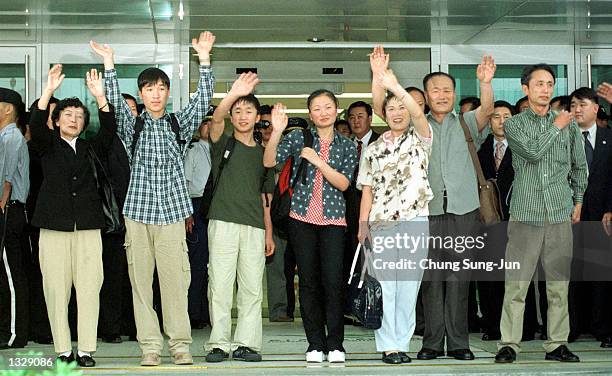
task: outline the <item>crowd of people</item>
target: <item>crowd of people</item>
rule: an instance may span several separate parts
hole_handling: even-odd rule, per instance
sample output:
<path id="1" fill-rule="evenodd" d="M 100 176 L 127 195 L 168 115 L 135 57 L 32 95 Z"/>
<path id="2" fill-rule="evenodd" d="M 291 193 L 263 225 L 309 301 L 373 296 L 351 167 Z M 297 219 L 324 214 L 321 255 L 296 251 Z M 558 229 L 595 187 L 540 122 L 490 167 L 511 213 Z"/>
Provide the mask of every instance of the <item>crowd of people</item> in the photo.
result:
<path id="1" fill-rule="evenodd" d="M 354 251 L 380 235 L 409 232 L 438 236 L 477 235 L 481 230 L 478 174 L 496 181 L 502 219 L 492 242 L 505 260 L 520 262 L 520 270 L 506 270 L 501 280 L 476 281 L 466 275 L 422 269 L 407 278 L 398 270 L 381 272 L 363 257 L 364 269 L 381 283 L 383 307 L 382 325 L 374 331 L 376 348 L 385 364 L 411 363 L 409 344 L 415 332 L 423 336 L 419 361 L 447 356 L 460 360 L 474 360 L 468 333 L 482 331 L 482 340 L 499 341 L 495 363 L 515 362 L 521 343 L 540 333 L 547 360 L 579 362 L 566 345 L 584 334 L 594 335 L 604 348 L 612 348 L 609 282 L 571 282 L 569 277 L 575 252 L 572 225 L 582 221 L 601 222 L 600 231 L 610 236 L 612 219 L 612 132 L 607 126 L 605 108 L 612 100 L 612 85 L 603 82 L 596 91 L 585 86 L 564 97 L 552 98 L 556 82 L 555 72 L 546 63 L 526 66 L 520 79 L 524 98 L 514 105 L 494 97 L 495 61 L 486 55 L 474 73 L 479 82 L 479 98 L 462 98 L 457 113 L 455 79 L 445 72 L 433 72 L 423 77 L 423 89 L 402 86 L 389 66 L 390 56 L 378 45 L 369 56 L 372 73 L 372 103 L 354 102 L 339 120 L 338 98 L 328 90 L 313 91 L 306 101 L 309 120 L 288 117 L 284 104 L 262 105 L 254 94 L 260 79 L 252 72 L 240 74 L 218 106 L 210 106 L 215 85 L 209 58 L 216 37 L 207 31 L 191 41 L 200 63 L 197 90 L 185 108 L 173 114 L 166 111 L 170 90 L 170 78 L 159 68 L 146 68 L 137 79 L 141 110 L 133 96 L 121 93 L 111 46 L 91 42 L 91 48 L 104 62 L 104 72 L 87 71 L 86 84 L 99 109 L 100 131 L 88 140 L 79 137 L 90 121 L 89 109 L 77 98 L 54 98 L 64 79 L 61 64 L 51 68 L 41 97 L 26 112 L 19 93 L 0 87 L 0 202 L 3 266 L 0 273 L 0 349 L 25 347 L 29 340 L 54 345 L 58 360 L 93 368 L 98 337 L 111 344 L 136 339 L 142 352 L 141 366 L 160 366 L 165 334 L 174 364 L 193 365 L 191 331 L 212 326 L 204 349 L 207 363 L 227 360 L 262 361 L 264 274 L 266 281 L 269 322 L 295 321 L 295 273 L 299 278 L 299 308 L 307 342 L 306 362 L 345 363 L 344 325 L 361 325 L 351 314 L 348 284 Z M 279 198 L 279 185 L 286 176 L 291 187 L 287 218 L 273 223 L 272 203 Z M 443 246 L 423 243 L 411 252 L 412 260 L 446 260 Z M 371 128 L 374 113 L 389 126 L 381 135 Z M 395 261 L 404 256 L 398 247 L 390 247 L 384 256 Z M 232 336 L 232 309 L 236 295 L 237 319 Z M 540 267 L 543 281 L 532 280 Z M 541 325 L 537 317 L 537 305 L 542 309 Z"/>

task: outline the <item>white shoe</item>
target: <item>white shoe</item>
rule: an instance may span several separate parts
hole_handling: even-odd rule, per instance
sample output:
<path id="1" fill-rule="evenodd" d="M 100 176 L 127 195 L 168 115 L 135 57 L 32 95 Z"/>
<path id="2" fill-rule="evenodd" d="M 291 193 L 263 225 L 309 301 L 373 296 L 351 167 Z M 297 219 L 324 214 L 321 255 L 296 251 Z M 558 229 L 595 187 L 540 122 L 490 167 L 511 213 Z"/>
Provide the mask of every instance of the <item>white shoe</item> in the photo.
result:
<path id="1" fill-rule="evenodd" d="M 313 350 L 306 353 L 306 361 L 309 363 L 322 363 L 324 359 L 324 353 L 321 351 Z"/>
<path id="2" fill-rule="evenodd" d="M 335 351 L 330 351 L 327 356 L 328 361 L 331 363 L 344 363 L 345 361 L 345 354 L 343 351 L 337 350 L 333 350 Z"/>

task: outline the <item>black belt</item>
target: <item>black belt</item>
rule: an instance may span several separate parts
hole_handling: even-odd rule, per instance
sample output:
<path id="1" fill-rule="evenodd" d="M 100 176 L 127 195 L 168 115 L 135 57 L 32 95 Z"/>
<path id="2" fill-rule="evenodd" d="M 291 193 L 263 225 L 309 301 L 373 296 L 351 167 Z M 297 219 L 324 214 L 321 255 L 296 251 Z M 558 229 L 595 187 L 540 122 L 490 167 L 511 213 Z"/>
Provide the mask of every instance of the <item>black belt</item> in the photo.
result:
<path id="1" fill-rule="evenodd" d="M 10 200 L 12 201 L 8 201 L 6 206 L 8 207 L 21 206 L 21 207 L 25 206 L 25 204 L 20 202 L 21 201 L 14 200 Z"/>

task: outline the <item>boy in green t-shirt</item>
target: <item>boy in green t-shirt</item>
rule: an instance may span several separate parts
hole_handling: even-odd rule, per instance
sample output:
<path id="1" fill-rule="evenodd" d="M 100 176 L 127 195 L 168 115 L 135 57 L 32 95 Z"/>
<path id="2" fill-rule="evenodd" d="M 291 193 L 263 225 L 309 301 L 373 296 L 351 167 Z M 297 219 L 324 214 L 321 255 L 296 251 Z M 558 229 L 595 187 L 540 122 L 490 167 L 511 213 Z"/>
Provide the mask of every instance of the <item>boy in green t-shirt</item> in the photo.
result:
<path id="1" fill-rule="evenodd" d="M 259 101 L 251 94 L 258 82 L 257 74 L 245 72 L 235 81 L 230 91 L 214 112 L 210 135 L 214 192 L 208 216 L 209 259 L 209 295 L 212 331 L 204 350 L 209 351 L 206 357 L 207 362 L 220 362 L 229 357 L 229 352 L 233 351 L 232 358 L 236 360 L 261 361 L 262 327 L 261 307 L 263 296 L 263 276 L 265 265 L 265 257 L 273 254 L 275 246 L 272 236 L 272 225 L 269 205 L 274 187 L 274 171 L 265 169 L 263 165 L 263 147 L 254 140 L 253 133 L 255 123 L 259 121 Z M 234 286 L 238 281 L 237 299 L 238 318 L 233 340 L 231 342 L 231 313 Z M 232 137 L 224 134 L 224 118 L 228 111 L 234 128 Z M 233 136 L 235 144 L 221 170 L 221 163 Z"/>

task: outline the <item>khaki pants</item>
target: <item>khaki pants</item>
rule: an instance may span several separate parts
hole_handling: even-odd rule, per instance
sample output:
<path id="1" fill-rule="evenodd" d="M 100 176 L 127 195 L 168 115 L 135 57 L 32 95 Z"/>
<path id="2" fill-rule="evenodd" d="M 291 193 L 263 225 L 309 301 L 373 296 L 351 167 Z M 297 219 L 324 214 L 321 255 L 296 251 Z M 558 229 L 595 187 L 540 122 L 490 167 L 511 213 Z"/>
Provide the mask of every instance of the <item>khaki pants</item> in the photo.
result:
<path id="1" fill-rule="evenodd" d="M 502 338 L 497 348 L 508 346 L 512 348 L 518 353 L 520 349 L 520 341 L 522 336 L 525 299 L 530 282 L 533 277 L 539 257 L 545 273 L 548 308 L 547 316 L 548 320 L 547 331 L 548 340 L 543 345 L 546 352 L 551 352 L 561 345 L 567 344 L 569 332 L 568 297 L 568 290 L 572 256 L 572 230 L 570 221 L 557 224 L 550 224 L 546 222 L 543 226 L 535 226 L 515 221 L 511 218 L 508 227 L 508 242 L 506 252 L 506 261 L 519 261 L 521 266 L 521 270 L 506 270 L 505 290 L 500 328 Z"/>
<path id="2" fill-rule="evenodd" d="M 220 348 L 224 351 L 229 352 L 241 346 L 245 346 L 257 351 L 261 351 L 262 339 L 262 320 L 263 276 L 265 265 L 265 230 L 254 227 L 215 220 L 211 220 L 208 227 L 209 241 L 209 300 L 212 331 L 206 347 L 207 352 L 213 348 Z M 237 298 L 238 319 L 233 342 L 230 340 L 232 323 L 231 312 L 233 301 L 233 293 L 236 280 L 238 285 Z"/>
<path id="3" fill-rule="evenodd" d="M 161 333 L 157 316 L 153 308 L 153 298 L 152 287 L 154 270 L 157 266 L 161 296 L 164 331 L 169 337 L 168 345 L 171 354 L 183 352 L 189 352 L 189 346 L 192 341 L 190 324 L 187 311 L 188 299 L 188 290 L 190 282 L 190 267 L 185 239 L 186 234 L 183 220 L 169 225 L 151 225 L 133 221 L 126 217 L 126 247 L 129 275 L 132 287 L 135 320 L 137 331 L 137 338 L 143 354 L 152 353 L 161 354 L 163 347 L 163 338 Z"/>
<path id="4" fill-rule="evenodd" d="M 103 279 L 102 247 L 100 230 L 76 230 L 72 232 L 67 232 L 41 229 L 39 241 L 39 258 L 43 282 L 43 289 L 56 353 L 71 351 L 71 335 L 68 320 L 68 306 L 73 284 L 76 291 L 78 319 L 78 350 L 89 352 L 96 352 L 97 329 L 99 310 L 99 295 Z"/>

